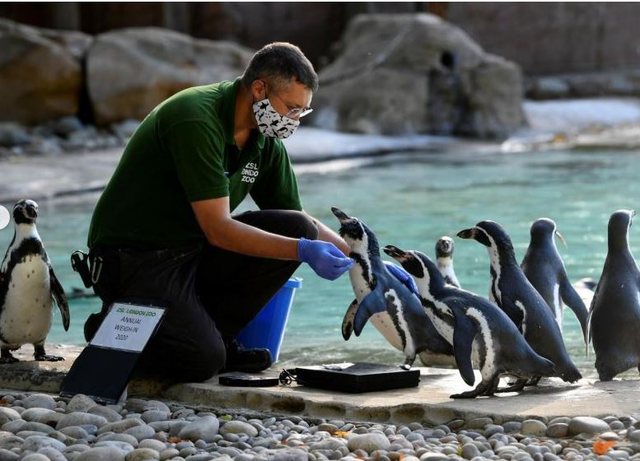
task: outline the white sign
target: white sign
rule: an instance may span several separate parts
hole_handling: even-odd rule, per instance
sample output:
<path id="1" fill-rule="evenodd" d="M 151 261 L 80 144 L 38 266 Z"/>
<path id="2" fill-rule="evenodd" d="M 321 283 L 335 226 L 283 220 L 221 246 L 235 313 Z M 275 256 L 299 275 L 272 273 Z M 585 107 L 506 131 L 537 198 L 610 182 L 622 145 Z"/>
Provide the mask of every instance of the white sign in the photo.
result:
<path id="1" fill-rule="evenodd" d="M 164 312 L 162 308 L 119 303 L 114 303 L 101 325 L 90 344 L 94 346 L 137 352 L 141 352 L 161 319 Z"/>
<path id="2" fill-rule="evenodd" d="M 4 206 L 0 205 L 0 230 L 4 229 L 9 223 L 10 221 L 10 214 L 8 210 Z"/>

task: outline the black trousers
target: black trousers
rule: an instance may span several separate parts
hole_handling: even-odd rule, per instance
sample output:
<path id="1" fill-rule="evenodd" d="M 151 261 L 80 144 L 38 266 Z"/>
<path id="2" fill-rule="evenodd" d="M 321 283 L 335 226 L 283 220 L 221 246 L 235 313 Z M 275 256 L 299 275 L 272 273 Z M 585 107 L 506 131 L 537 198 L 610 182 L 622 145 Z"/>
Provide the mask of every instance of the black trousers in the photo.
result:
<path id="1" fill-rule="evenodd" d="M 103 264 L 101 274 L 93 289 L 103 302 L 103 311 L 99 314 L 92 314 L 85 324 L 85 336 L 88 342 L 93 337 L 109 306 L 116 300 L 133 300 L 141 302 L 154 302 L 167 306 L 164 320 L 146 347 L 138 363 L 137 372 L 156 375 L 176 381 L 200 381 L 208 379 L 224 367 L 226 356 L 224 340 L 232 337 L 256 316 L 259 311 L 290 277 L 299 265 L 298 261 L 276 260 L 245 256 L 208 245 L 177 249 L 145 250 L 126 248 L 98 247 L 91 249 L 90 258 L 101 257 Z M 277 234 L 295 238 L 317 239 L 318 229 L 313 221 L 302 212 L 283 210 L 264 210 L 243 213 L 233 218 L 249 225 Z"/>

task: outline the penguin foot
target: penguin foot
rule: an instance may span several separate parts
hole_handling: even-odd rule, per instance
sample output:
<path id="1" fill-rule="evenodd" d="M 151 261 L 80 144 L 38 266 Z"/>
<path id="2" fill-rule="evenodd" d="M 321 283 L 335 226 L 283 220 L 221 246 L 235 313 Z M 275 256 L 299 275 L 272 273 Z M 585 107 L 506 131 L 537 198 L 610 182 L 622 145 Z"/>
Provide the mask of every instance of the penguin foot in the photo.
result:
<path id="1" fill-rule="evenodd" d="M 527 386 L 528 380 L 526 379 L 518 379 L 515 383 L 511 383 L 506 387 L 501 389 L 499 388 L 495 391 L 498 393 L 517 392 L 522 391 L 525 386 L 526 384 Z"/>
<path id="2" fill-rule="evenodd" d="M 15 358 L 11 353 L 9 348 L 4 348 L 4 347 L 0 349 L 1 353 L 0 354 L 0 364 L 4 364 L 13 363 L 19 362 L 19 359 Z"/>
<path id="3" fill-rule="evenodd" d="M 65 360 L 64 357 L 51 355 L 44 354 L 42 355 L 34 355 L 35 362 L 36 361 L 51 361 L 49 362 L 61 361 Z"/>
<path id="4" fill-rule="evenodd" d="M 496 391 L 497 393 L 497 385 L 499 381 L 498 374 L 487 381 L 481 381 L 475 389 L 458 394 L 454 394 L 449 397 L 453 399 L 474 398 L 480 396 L 485 396 L 489 397 L 493 396 Z"/>

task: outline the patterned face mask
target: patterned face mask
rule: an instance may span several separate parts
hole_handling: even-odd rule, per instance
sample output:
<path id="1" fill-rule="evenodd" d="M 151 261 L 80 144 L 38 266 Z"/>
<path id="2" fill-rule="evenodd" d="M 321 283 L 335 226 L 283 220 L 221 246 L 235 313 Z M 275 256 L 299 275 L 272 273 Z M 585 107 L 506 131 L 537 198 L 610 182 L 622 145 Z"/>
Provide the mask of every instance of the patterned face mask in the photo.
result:
<path id="1" fill-rule="evenodd" d="M 287 138 L 295 132 L 300 123 L 299 120 L 295 120 L 285 116 L 280 115 L 273 107 L 269 99 L 265 99 L 258 101 L 253 104 L 253 110 L 260 132 L 267 137 L 273 137 L 281 139 Z"/>

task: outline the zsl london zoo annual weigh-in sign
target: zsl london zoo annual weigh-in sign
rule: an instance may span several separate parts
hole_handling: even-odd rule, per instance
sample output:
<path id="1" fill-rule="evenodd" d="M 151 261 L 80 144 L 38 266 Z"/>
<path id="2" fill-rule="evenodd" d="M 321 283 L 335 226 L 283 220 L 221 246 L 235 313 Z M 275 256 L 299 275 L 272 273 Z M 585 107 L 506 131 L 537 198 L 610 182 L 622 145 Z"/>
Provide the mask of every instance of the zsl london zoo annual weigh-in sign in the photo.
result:
<path id="1" fill-rule="evenodd" d="M 145 306 L 115 303 L 108 314 L 91 342 L 91 345 L 101 347 L 137 352 L 141 352 L 161 319 L 164 310 L 160 308 Z"/>
<path id="2" fill-rule="evenodd" d="M 116 302 L 112 306 L 92 340 L 77 358 L 62 383 L 60 394 L 65 397 L 81 393 L 92 397 L 97 401 L 107 403 L 116 403 L 123 395 L 138 359 L 147 343 L 157 328 L 165 312 L 165 308 Z"/>

